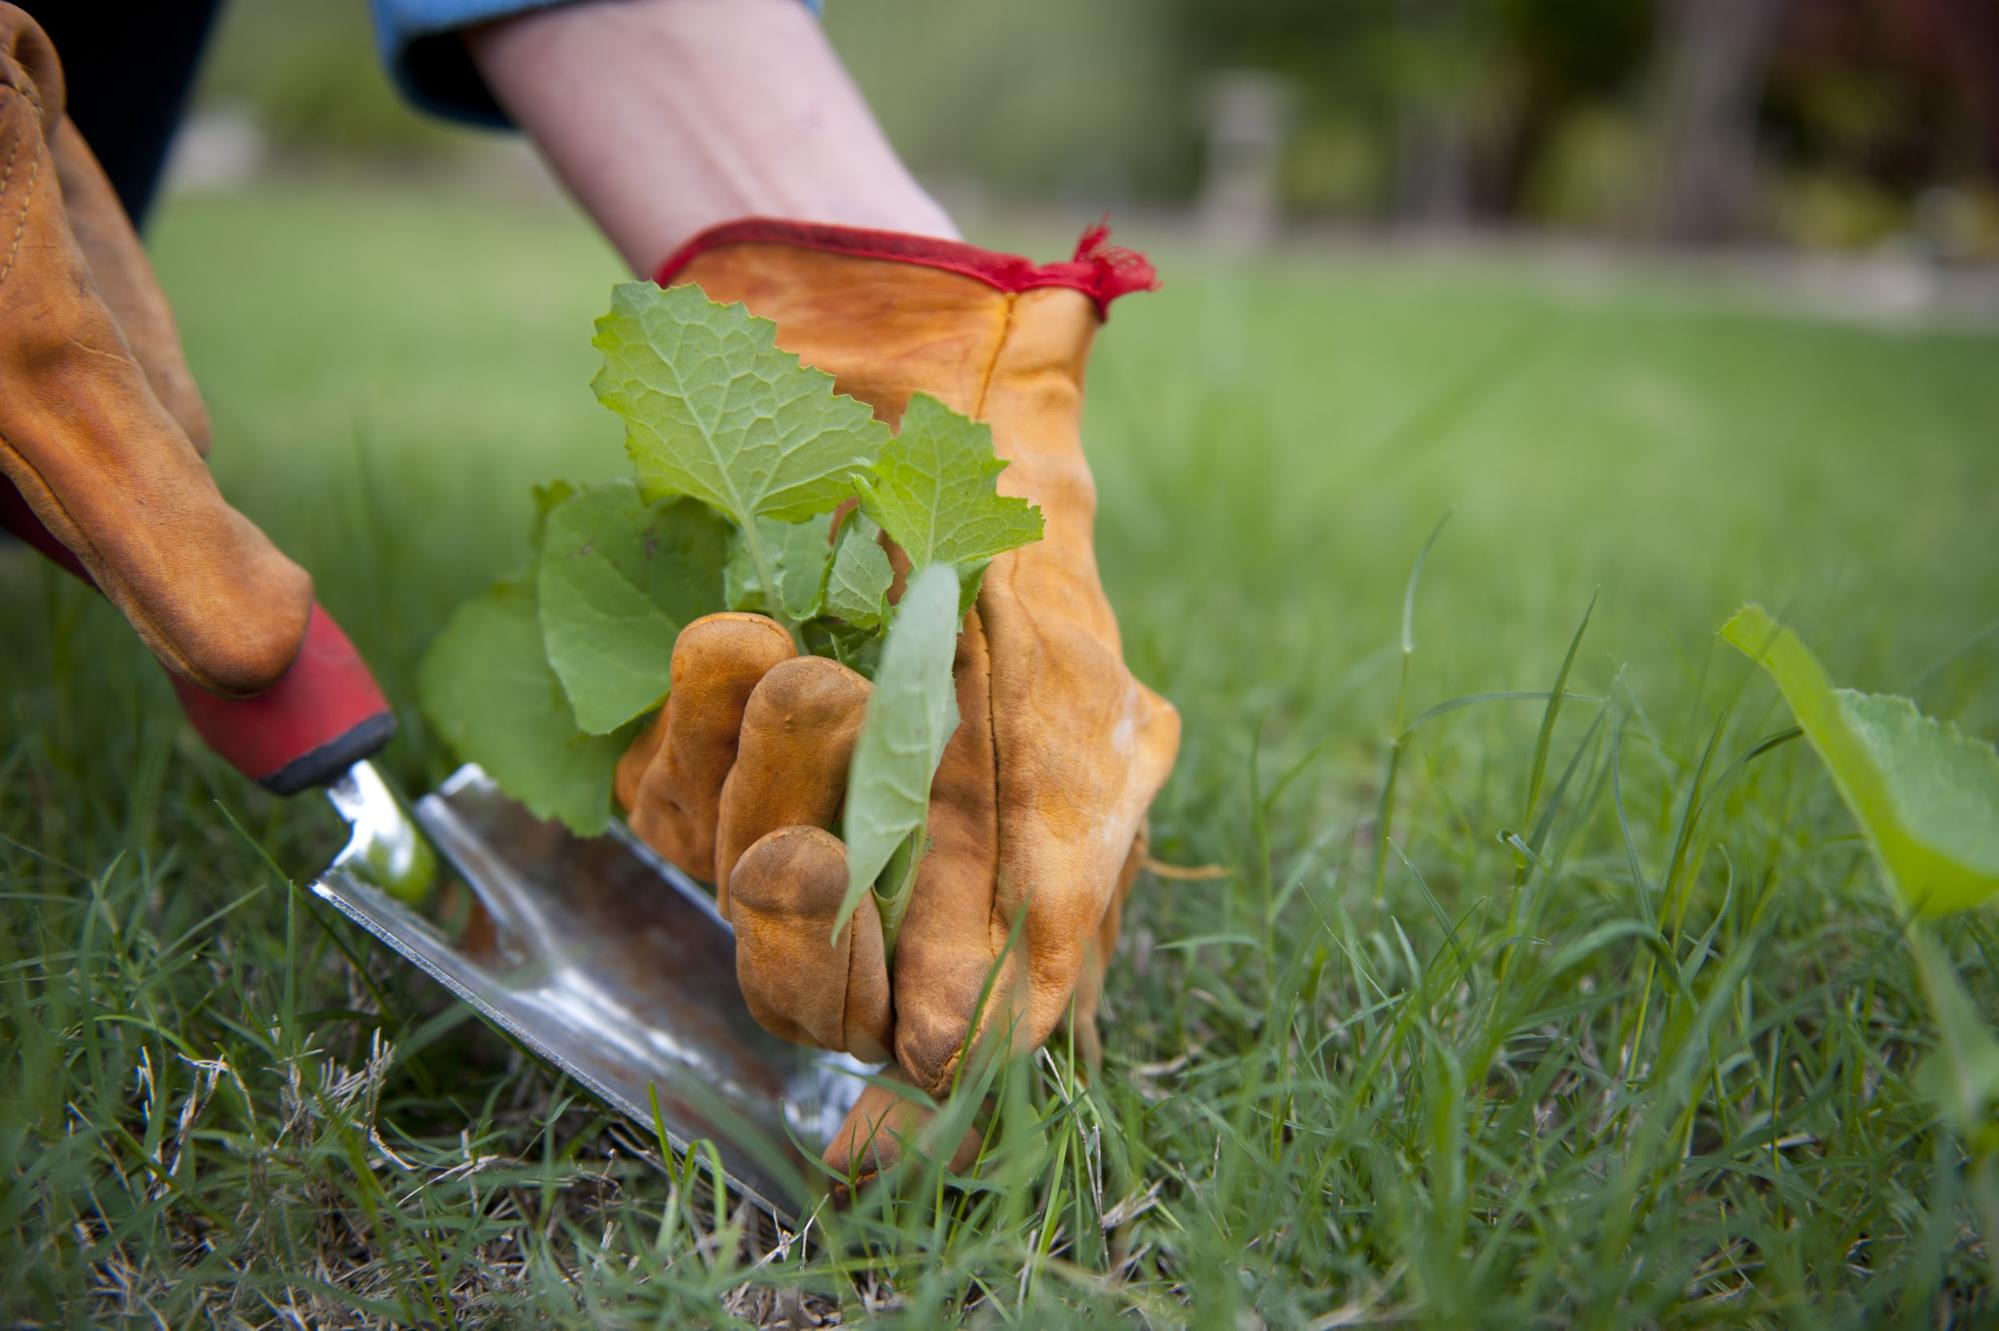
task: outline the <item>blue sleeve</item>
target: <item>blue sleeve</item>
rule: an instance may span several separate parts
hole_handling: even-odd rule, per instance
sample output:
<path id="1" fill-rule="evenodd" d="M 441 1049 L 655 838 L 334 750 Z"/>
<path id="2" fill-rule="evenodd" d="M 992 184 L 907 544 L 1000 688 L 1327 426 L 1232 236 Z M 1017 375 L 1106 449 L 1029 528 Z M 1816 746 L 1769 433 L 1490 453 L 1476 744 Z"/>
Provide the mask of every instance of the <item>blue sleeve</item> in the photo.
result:
<path id="1" fill-rule="evenodd" d="M 477 72 L 459 36 L 459 30 L 470 25 L 552 5 L 563 0 L 370 0 L 380 58 L 402 94 L 419 108 L 452 120 L 508 129 L 512 125 Z M 824 0 L 801 0 L 817 14 Z"/>

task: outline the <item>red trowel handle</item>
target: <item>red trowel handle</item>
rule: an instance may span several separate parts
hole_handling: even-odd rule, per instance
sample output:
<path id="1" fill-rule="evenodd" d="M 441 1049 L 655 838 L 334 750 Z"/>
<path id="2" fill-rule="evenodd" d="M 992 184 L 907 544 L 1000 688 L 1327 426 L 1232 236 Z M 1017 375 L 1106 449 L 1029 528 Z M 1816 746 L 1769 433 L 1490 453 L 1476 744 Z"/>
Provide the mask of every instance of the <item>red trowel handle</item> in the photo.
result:
<path id="1" fill-rule="evenodd" d="M 327 784 L 386 744 L 395 732 L 395 717 L 371 673 L 342 630 L 322 606 L 314 604 L 302 648 L 290 669 L 270 689 L 250 699 L 224 700 L 177 677 L 170 677 L 183 709 L 206 743 L 241 773 L 281 795 Z M 85 582 L 91 581 L 79 561 L 39 523 L 13 486 L 0 479 L 0 523 Z"/>
<path id="2" fill-rule="evenodd" d="M 343 631 L 323 607 L 315 602 L 300 652 L 285 674 L 270 689 L 249 699 L 222 699 L 176 676 L 170 679 L 187 716 L 208 745 L 241 773 L 283 796 L 329 783 L 388 743 L 397 728 L 393 714 L 373 676 Z"/>

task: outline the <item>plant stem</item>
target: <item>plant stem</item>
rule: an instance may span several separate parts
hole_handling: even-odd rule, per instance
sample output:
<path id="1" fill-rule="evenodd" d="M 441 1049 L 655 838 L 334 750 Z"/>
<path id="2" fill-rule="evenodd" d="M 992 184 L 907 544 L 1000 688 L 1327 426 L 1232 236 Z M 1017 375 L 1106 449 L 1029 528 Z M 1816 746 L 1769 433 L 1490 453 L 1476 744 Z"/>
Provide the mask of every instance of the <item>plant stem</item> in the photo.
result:
<path id="1" fill-rule="evenodd" d="M 764 592 L 767 615 L 783 627 L 800 655 L 809 654 L 797 625 L 788 615 L 783 604 L 782 590 L 773 575 L 771 565 L 756 528 L 756 521 L 753 515 L 748 522 L 740 527 L 761 587 Z"/>
<path id="2" fill-rule="evenodd" d="M 1906 937 L 1914 956 L 1918 977 L 1937 1029 L 1937 1046 L 1931 1057 L 1942 1062 L 1946 1089 L 1936 1106 L 1968 1157 L 1973 1207 L 1978 1217 L 1992 1277 L 1999 1281 L 1999 1152 L 1994 1152 L 1991 1126 L 1993 1037 L 1958 978 L 1953 965 L 1931 924 L 1921 919 L 1911 921 Z"/>
<path id="3" fill-rule="evenodd" d="M 892 858 L 882 881 L 887 887 L 878 886 L 874 894 L 882 925 L 885 961 L 892 961 L 900 927 L 912 897 L 918 868 L 927 850 L 927 814 L 925 821 L 905 841 Z"/>

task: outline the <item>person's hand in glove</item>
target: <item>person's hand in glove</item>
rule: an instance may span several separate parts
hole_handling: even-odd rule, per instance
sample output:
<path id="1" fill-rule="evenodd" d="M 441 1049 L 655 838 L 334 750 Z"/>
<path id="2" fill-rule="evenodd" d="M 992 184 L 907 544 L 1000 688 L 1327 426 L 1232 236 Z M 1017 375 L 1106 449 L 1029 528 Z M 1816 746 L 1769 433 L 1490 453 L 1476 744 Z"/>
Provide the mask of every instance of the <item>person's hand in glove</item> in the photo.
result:
<path id="1" fill-rule="evenodd" d="M 1079 1048 L 1094 1055 L 1094 1011 L 1147 809 L 1177 751 L 1178 716 L 1128 673 L 1093 555 L 1094 490 L 1077 431 L 1084 360 L 1107 301 L 1152 280 L 1149 268 L 1088 244 L 1073 262 L 1043 267 L 955 242 L 954 225 L 899 161 L 807 8 L 790 0 L 626 0 L 541 7 L 467 30 L 464 47 L 493 98 L 523 130 L 636 272 L 700 286 L 778 324 L 777 340 L 894 425 L 917 390 L 990 424 L 1004 469 L 997 487 L 1042 506 L 1045 539 L 992 561 L 958 643 L 955 680 L 961 718 L 932 787 L 929 841 L 889 967 L 871 902 L 827 945 L 848 877 L 838 828 L 849 759 L 866 707 L 869 684 L 833 661 L 800 657 L 779 625 L 754 615 L 717 615 L 688 626 L 675 649 L 668 707 L 622 763 L 616 788 L 637 832 L 689 872 L 714 882 L 738 933 L 739 977 L 752 1012 L 783 1037 L 895 1061 L 908 1080 L 934 1096 L 951 1091 L 975 1017 L 984 1048 L 1033 1048 L 1074 1008 Z M 866 1176 L 886 1164 L 920 1117 L 908 1102 L 871 1087 L 826 1153 L 837 1171 Z M 757 216 L 807 217 L 829 225 L 727 223 Z M 977 1011 L 989 975 L 994 998 Z"/>
<path id="2" fill-rule="evenodd" d="M 1171 769 L 1179 738 L 1176 712 L 1128 672 L 1093 554 L 1094 487 L 1078 433 L 1084 360 L 1109 298 L 1152 281 L 1143 260 L 1087 242 L 1075 261 L 1044 267 L 954 242 L 837 227 L 747 220 L 698 236 L 658 274 L 776 321 L 778 345 L 824 371 L 893 426 L 917 390 L 990 425 L 1004 469 L 997 488 L 1042 507 L 1044 539 L 994 559 L 959 639 L 955 669 L 959 721 L 932 786 L 928 847 L 889 968 L 873 903 L 865 901 L 832 947 L 827 940 L 847 883 L 845 848 L 836 836 L 847 771 L 871 686 L 832 659 L 797 656 L 785 630 L 762 616 L 723 613 L 689 624 L 676 643 L 668 704 L 620 764 L 616 790 L 636 832 L 687 872 L 716 883 L 721 907 L 738 931 L 738 975 L 751 1011 L 776 1034 L 877 1060 L 892 1056 L 905 1078 L 935 1097 L 952 1091 L 964 1049 L 1010 1030 L 1013 1049 L 1038 1047 L 1073 1008 L 1078 1046 L 1094 1059 L 1096 1004 L 1125 893 L 1142 857 L 1144 812 Z M 871 1087 L 826 1154 L 836 1170 L 866 1177 L 890 1161 L 917 1118 L 903 1100 Z"/>
<path id="3" fill-rule="evenodd" d="M 299 651 L 313 603 L 310 578 L 222 499 L 202 459 L 209 421 L 181 354 L 169 309 L 125 214 L 80 134 L 66 117 L 61 67 L 46 34 L 23 9 L 0 2 L 0 522 L 43 545 L 51 535 L 122 612 L 159 659 L 180 677 L 222 696 L 257 694 L 280 678 Z"/>

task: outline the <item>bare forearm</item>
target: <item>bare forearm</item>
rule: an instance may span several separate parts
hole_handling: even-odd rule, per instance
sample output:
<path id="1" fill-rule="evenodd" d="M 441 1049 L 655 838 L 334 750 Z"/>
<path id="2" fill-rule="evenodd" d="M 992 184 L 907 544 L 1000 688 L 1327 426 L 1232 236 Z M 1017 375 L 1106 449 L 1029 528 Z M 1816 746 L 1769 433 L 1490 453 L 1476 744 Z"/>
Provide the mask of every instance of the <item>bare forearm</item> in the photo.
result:
<path id="1" fill-rule="evenodd" d="M 473 58 L 495 95 L 636 272 L 649 272 L 684 241 L 711 225 L 743 216 L 765 215 L 955 237 L 950 220 L 899 161 L 811 14 L 798 0 L 583 0 L 482 25 L 465 36 Z"/>

